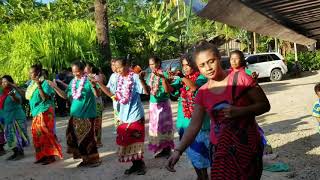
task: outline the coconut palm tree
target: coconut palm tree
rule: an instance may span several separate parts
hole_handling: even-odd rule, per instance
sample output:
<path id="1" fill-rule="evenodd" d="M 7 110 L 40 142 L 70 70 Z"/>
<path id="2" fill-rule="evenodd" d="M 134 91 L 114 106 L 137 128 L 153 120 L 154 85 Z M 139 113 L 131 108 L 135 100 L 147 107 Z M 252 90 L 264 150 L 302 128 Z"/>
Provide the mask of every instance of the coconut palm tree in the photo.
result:
<path id="1" fill-rule="evenodd" d="M 111 58 L 111 53 L 109 35 L 108 21 L 107 6 L 107 0 L 95 0 L 94 4 L 95 10 L 95 19 L 96 25 L 97 37 L 98 43 L 100 47 L 100 52 L 102 56 L 102 60 L 104 61 L 112 59 Z"/>

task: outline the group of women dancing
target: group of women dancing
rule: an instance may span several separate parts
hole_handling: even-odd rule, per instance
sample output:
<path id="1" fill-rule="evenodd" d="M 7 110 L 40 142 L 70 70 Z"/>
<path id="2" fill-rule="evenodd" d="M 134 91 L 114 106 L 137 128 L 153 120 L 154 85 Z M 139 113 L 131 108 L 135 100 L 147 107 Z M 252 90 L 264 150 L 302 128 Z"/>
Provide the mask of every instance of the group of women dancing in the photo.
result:
<path id="1" fill-rule="evenodd" d="M 65 92 L 59 89 L 56 83 L 42 78 L 42 68 L 39 64 L 32 66 L 30 70 L 31 81 L 25 93 L 17 87 L 10 76 L 3 76 L 0 100 L 0 156 L 5 153 L 3 146 L 5 145 L 14 152 L 7 160 L 18 160 L 24 157 L 23 148 L 30 143 L 27 133 L 26 118 L 21 105 L 23 94 L 29 100 L 32 117 L 32 136 L 36 157 L 35 163 L 50 164 L 57 159 L 62 159 L 62 150 L 55 133 L 54 94 L 71 101 L 70 116 L 66 132 L 67 146 L 67 153 L 72 154 L 74 159 L 83 159 L 77 167 L 95 167 L 101 164 L 98 148 L 102 146 L 101 133 L 103 103 L 101 99 L 102 92 L 113 100 L 114 121 L 119 162 L 132 162 L 132 166 L 123 173 L 144 175 L 146 171 L 146 166 L 144 162 L 145 120 L 149 120 L 149 129 L 148 149 L 154 154 L 154 158 L 167 157 L 168 161 L 166 167 L 169 171 L 175 172 L 174 167 L 184 151 L 192 164 L 199 180 L 206 180 L 210 178 L 206 169 L 211 168 L 211 179 L 260 179 L 262 171 L 263 135 L 254 117 L 269 111 L 270 107 L 269 101 L 255 79 L 256 74 L 252 74 L 246 70 L 244 56 L 240 50 L 232 52 L 230 58 L 231 70 L 223 70 L 220 63 L 220 54 L 217 48 L 208 42 L 202 40 L 180 58 L 183 71 L 172 72 L 161 69 L 161 60 L 156 57 L 149 57 L 150 74 L 130 67 L 127 59 L 117 58 L 112 59 L 111 66 L 113 72 L 106 86 L 96 72 L 92 64 L 85 65 L 80 61 L 72 62 L 72 71 L 74 78 L 67 87 Z M 179 95 L 176 125 L 174 129 L 173 113 L 171 108 L 170 95 Z M 144 107 L 140 98 L 141 93 L 150 95 L 149 112 L 148 118 L 145 118 Z M 175 146 L 174 139 L 175 128 L 178 132 L 180 142 Z"/>

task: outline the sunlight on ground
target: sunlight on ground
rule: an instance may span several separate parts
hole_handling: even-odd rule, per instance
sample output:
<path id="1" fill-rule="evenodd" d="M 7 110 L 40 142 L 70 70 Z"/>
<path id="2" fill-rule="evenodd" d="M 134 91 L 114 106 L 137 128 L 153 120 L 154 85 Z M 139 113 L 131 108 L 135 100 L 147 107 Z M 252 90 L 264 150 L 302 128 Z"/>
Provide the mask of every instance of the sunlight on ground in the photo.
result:
<path id="1" fill-rule="evenodd" d="M 320 147 L 318 146 L 319 147 L 314 147 L 314 148 L 307 152 L 306 153 L 306 154 L 311 155 L 320 155 Z"/>

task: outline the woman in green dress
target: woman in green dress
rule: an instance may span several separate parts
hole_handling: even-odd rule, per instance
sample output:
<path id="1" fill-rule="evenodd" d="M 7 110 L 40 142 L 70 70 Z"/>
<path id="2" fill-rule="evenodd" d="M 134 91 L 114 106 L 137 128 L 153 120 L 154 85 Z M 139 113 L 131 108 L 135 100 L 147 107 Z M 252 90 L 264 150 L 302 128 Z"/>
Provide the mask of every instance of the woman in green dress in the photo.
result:
<path id="1" fill-rule="evenodd" d="M 99 94 L 97 85 L 93 79 L 89 79 L 84 72 L 85 65 L 80 61 L 76 61 L 72 63 L 72 70 L 74 78 L 70 83 L 67 89 L 67 95 L 71 100 L 70 114 L 70 118 L 66 133 L 67 137 L 68 153 L 73 154 L 73 159 L 78 159 L 82 158 L 82 162 L 77 167 L 95 167 L 100 165 L 101 161 L 99 156 L 95 134 L 95 124 L 97 116 L 96 103 L 96 98 Z"/>
<path id="2" fill-rule="evenodd" d="M 22 101 L 22 98 L 18 91 L 14 87 L 14 82 L 11 76 L 6 75 L 2 77 L 3 94 L 0 97 L 0 107 L 3 119 L 4 119 L 4 130 L 8 148 L 13 151 L 13 155 L 6 159 L 9 160 L 18 160 L 24 157 L 24 153 L 23 148 L 29 144 L 29 139 L 27 133 L 26 115 L 21 105 Z"/>
<path id="3" fill-rule="evenodd" d="M 62 159 L 62 153 L 61 146 L 58 142 L 54 130 L 54 93 L 54 89 L 49 85 L 48 81 L 44 79 L 41 75 L 42 65 L 33 65 L 30 69 L 30 76 L 32 80 L 28 87 L 25 95 L 27 100 L 29 100 L 30 108 L 32 117 L 33 117 L 31 129 L 32 132 L 33 142 L 36 154 L 36 159 L 35 163 L 41 163 L 44 165 L 51 164 L 56 160 L 55 157 Z"/>
<path id="4" fill-rule="evenodd" d="M 207 82 L 207 78 L 200 74 L 199 70 L 193 62 L 191 54 L 186 53 L 185 55 L 181 56 L 180 60 L 182 65 L 183 74 L 181 73 L 176 74 L 175 81 L 171 84 L 172 90 L 180 94 L 178 101 L 178 108 L 176 126 L 179 134 L 180 140 L 188 127 L 190 123 L 195 104 L 194 100 L 199 88 Z M 209 143 L 210 121 L 209 116 L 205 116 L 202 127 L 195 139 L 193 143 L 187 148 L 186 153 L 187 157 L 191 162 L 197 174 L 199 180 L 207 180 L 208 178 L 207 168 L 211 166 L 210 162 L 209 153 Z"/>

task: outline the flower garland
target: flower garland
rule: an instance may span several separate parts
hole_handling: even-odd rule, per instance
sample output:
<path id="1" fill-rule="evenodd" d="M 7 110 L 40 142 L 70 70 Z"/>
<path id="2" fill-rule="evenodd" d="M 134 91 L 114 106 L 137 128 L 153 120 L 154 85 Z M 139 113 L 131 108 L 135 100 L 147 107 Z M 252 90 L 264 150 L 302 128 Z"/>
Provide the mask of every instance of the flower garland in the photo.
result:
<path id="1" fill-rule="evenodd" d="M 79 86 L 80 87 L 76 88 L 77 79 L 75 78 L 73 79 L 72 84 L 72 95 L 73 99 L 79 99 L 81 97 L 81 93 L 84 86 L 85 81 L 87 80 L 87 76 L 82 76 L 80 80 Z"/>
<path id="2" fill-rule="evenodd" d="M 186 89 L 187 87 L 185 83 L 183 83 L 183 87 L 181 88 L 180 89 L 182 99 L 183 111 L 185 117 L 187 118 L 191 118 L 194 108 L 194 93 L 191 91 Z M 196 72 L 184 77 L 188 79 L 189 79 L 193 82 L 196 82 L 197 79 L 200 74 L 199 72 Z"/>
<path id="3" fill-rule="evenodd" d="M 133 86 L 133 78 L 134 72 L 130 71 L 128 76 L 127 77 L 128 81 L 125 87 L 124 83 L 125 77 L 121 76 L 119 76 L 119 83 L 117 85 L 115 97 L 116 97 L 116 100 L 122 104 L 127 104 L 131 98 Z"/>
<path id="4" fill-rule="evenodd" d="M 161 77 L 157 76 L 156 77 L 154 80 L 155 73 L 152 73 L 150 77 L 150 91 L 152 95 L 156 96 L 157 93 L 159 88 L 160 78 Z M 157 70 L 155 70 L 155 72 L 160 73 L 162 73 L 161 69 Z"/>

